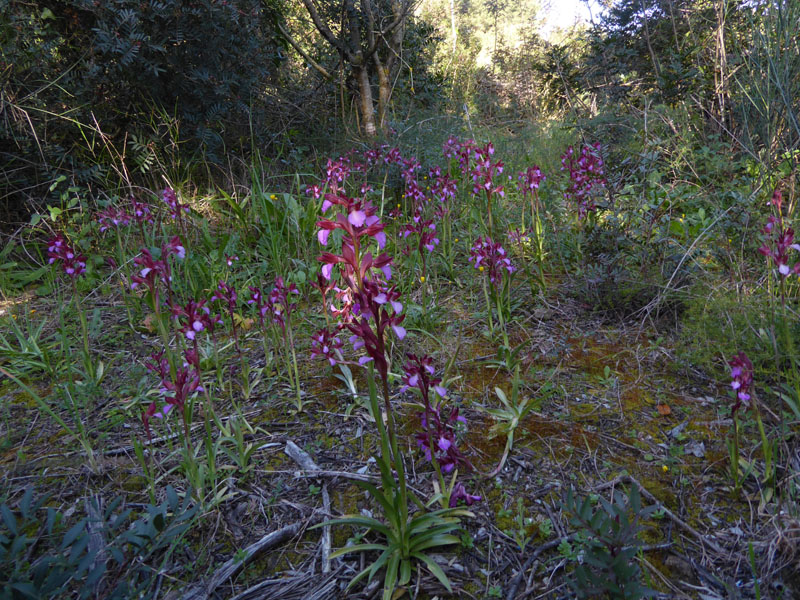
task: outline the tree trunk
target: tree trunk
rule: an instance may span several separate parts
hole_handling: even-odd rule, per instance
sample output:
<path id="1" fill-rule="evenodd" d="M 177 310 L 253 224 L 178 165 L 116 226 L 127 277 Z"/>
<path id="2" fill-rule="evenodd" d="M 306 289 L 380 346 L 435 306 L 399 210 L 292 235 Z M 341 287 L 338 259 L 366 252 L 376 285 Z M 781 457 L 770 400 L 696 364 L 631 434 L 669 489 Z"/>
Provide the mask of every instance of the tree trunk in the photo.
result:
<path id="1" fill-rule="evenodd" d="M 357 68 L 357 78 L 359 89 L 359 100 L 363 132 L 369 137 L 375 137 L 377 133 L 375 118 L 375 113 L 368 71 L 368 66 L 363 64 Z"/>
<path id="2" fill-rule="evenodd" d="M 728 93 L 727 84 L 727 54 L 725 44 L 725 22 L 726 18 L 724 2 L 719 2 L 715 4 L 716 13 L 715 58 L 715 91 L 717 98 L 718 119 L 721 129 L 724 129 L 727 123 L 727 109 L 726 111 Z"/>
<path id="3" fill-rule="evenodd" d="M 382 130 L 385 126 L 386 113 L 388 109 L 391 93 L 391 87 L 389 77 L 388 68 L 384 66 L 378 58 L 376 53 L 375 65 L 378 78 L 378 125 Z"/>
<path id="4" fill-rule="evenodd" d="M 659 61 L 657 59 L 651 43 L 647 12 L 644 4 L 644 0 L 640 0 L 644 29 L 646 43 L 652 62 L 658 86 L 661 87 L 661 73 Z"/>
<path id="5" fill-rule="evenodd" d="M 451 27 L 452 47 L 452 51 L 454 57 L 457 49 L 457 33 L 455 11 L 455 7 L 454 0 L 450 0 L 450 15 Z"/>

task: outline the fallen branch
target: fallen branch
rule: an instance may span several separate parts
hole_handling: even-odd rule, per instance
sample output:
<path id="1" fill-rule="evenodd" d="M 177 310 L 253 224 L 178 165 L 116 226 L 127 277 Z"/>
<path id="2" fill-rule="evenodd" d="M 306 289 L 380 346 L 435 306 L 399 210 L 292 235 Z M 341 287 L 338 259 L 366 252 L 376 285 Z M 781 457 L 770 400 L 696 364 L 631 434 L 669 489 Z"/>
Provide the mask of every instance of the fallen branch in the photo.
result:
<path id="1" fill-rule="evenodd" d="M 202 584 L 192 587 L 182 596 L 180 600 L 207 600 L 217 588 L 231 578 L 258 555 L 294 537 L 303 527 L 305 523 L 294 523 L 268 534 L 244 549 L 244 556 L 237 556 L 228 560 L 218 569 L 214 573 L 206 584 Z"/>
<path id="2" fill-rule="evenodd" d="M 368 475 L 343 471 L 317 470 L 319 471 L 294 471 L 294 478 L 328 478 L 333 479 L 340 478 L 365 482 L 378 482 L 381 480 L 377 477 Z"/>
<path id="3" fill-rule="evenodd" d="M 563 542 L 570 542 L 575 539 L 575 535 L 571 535 L 558 538 L 537 547 L 531 554 L 515 577 L 511 584 L 505 600 L 514 600 L 518 589 L 526 573 L 532 566 L 539 556 L 541 554 L 546 551 L 559 546 Z"/>
<path id="4" fill-rule="evenodd" d="M 297 446 L 293 441 L 289 440 L 286 444 L 285 453 L 306 471 L 313 475 L 321 471 L 319 467 L 313 460 L 310 455 Z M 322 571 L 325 575 L 330 572 L 331 534 L 331 530 L 330 525 L 324 525 L 323 529 L 321 542 L 322 546 Z M 327 487 L 327 482 L 322 482 L 322 491 L 323 509 L 326 516 L 330 516 L 330 499 Z"/>

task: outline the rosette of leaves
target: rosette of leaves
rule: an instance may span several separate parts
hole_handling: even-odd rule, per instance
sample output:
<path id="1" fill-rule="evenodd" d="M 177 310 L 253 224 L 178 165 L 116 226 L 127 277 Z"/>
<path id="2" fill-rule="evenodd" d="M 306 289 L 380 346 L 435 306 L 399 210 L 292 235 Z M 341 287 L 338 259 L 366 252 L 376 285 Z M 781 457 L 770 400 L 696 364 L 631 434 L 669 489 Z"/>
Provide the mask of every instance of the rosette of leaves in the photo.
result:
<path id="1" fill-rule="evenodd" d="M 412 501 L 421 509 L 410 516 L 407 504 L 403 499 L 389 464 L 380 456 L 376 461 L 381 471 L 381 488 L 367 482 L 356 483 L 369 493 L 383 511 L 385 522 L 372 517 L 360 515 L 349 515 L 315 526 L 334 525 L 353 525 L 365 528 L 383 539 L 377 542 L 359 543 L 342 548 L 331 553 L 332 558 L 355 552 L 376 551 L 380 553 L 377 559 L 366 567 L 351 580 L 347 588 L 351 588 L 366 577 L 369 582 L 384 568 L 383 600 L 391 600 L 395 590 L 409 584 L 414 566 L 418 569 L 423 563 L 451 594 L 452 588 L 447 575 L 427 552 L 449 545 L 461 543 L 461 538 L 455 534 L 460 528 L 461 517 L 474 517 L 470 511 L 459 508 L 446 508 L 430 511 L 426 508 L 438 502 L 441 494 L 437 494 L 425 505 L 409 491 Z"/>
<path id="2" fill-rule="evenodd" d="M 632 600 L 656 596 L 656 592 L 640 582 L 640 570 L 636 557 L 642 545 L 637 536 L 642 529 L 640 523 L 656 510 L 656 506 L 642 507 L 639 487 L 633 484 L 627 497 L 622 491 L 616 490 L 611 501 L 599 497 L 599 506 L 594 507 L 591 496 L 580 501 L 571 488 L 568 492 L 565 503 L 566 510 L 571 513 L 570 524 L 581 532 L 585 539 L 582 562 L 576 565 L 570 585 L 579 598 L 590 598 L 607 597 L 615 599 Z"/>

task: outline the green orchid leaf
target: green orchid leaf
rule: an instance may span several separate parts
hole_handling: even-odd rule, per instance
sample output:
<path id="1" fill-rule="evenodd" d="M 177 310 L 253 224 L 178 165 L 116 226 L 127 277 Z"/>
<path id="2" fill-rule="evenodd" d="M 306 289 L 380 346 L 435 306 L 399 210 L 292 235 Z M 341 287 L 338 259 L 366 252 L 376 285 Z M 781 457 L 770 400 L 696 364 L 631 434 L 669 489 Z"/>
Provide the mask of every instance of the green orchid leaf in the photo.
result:
<path id="1" fill-rule="evenodd" d="M 445 534 L 438 534 L 425 539 L 419 540 L 415 540 L 412 546 L 412 552 L 420 552 L 431 548 L 461 543 L 461 538 L 453 535 Z"/>
<path id="2" fill-rule="evenodd" d="M 392 555 L 387 564 L 384 585 L 383 600 L 391 600 L 396 584 L 398 576 L 398 568 L 400 560 L 400 553 L 396 553 Z"/>
<path id="3" fill-rule="evenodd" d="M 444 572 L 435 561 L 426 555 L 420 552 L 414 552 L 411 556 L 425 563 L 432 574 L 444 585 L 448 592 L 452 593 L 452 588 L 448 578 Z"/>
<path id="4" fill-rule="evenodd" d="M 358 525 L 383 534 L 388 538 L 392 535 L 391 529 L 384 524 L 373 518 L 354 515 L 329 520 L 311 527 L 311 529 L 319 528 L 328 525 Z"/>
<path id="5" fill-rule="evenodd" d="M 330 553 L 330 557 L 331 559 L 351 553 L 372 550 L 385 550 L 386 546 L 383 544 L 363 544 L 359 544 L 350 546 L 346 546 Z"/>

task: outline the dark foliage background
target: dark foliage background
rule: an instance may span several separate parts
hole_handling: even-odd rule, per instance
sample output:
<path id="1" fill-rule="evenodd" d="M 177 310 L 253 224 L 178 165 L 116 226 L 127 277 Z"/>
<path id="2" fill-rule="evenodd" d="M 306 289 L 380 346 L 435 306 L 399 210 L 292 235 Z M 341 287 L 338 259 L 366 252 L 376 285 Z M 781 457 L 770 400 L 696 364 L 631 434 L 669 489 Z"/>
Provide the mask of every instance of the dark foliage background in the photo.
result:
<path id="1" fill-rule="evenodd" d="M 43 192 L 58 173 L 68 173 L 77 183 L 89 183 L 105 177 L 114 154 L 133 154 L 133 166 L 148 169 L 148 144 L 181 143 L 183 154 L 201 151 L 211 162 L 220 161 L 226 150 L 239 149 L 266 133 L 250 126 L 263 116 L 264 108 L 258 97 L 262 89 L 279 81 L 283 50 L 273 32 L 278 7 L 254 0 L 140 1 L 136 0 L 44 2 L 0 1 L 2 112 L 0 131 L 0 159 L 4 164 L 0 192 L 10 205 Z"/>

